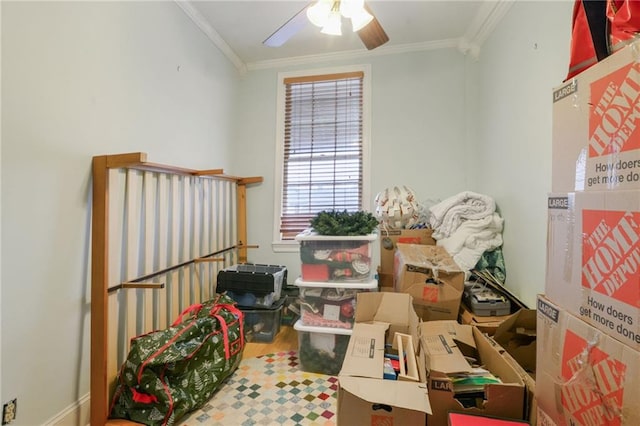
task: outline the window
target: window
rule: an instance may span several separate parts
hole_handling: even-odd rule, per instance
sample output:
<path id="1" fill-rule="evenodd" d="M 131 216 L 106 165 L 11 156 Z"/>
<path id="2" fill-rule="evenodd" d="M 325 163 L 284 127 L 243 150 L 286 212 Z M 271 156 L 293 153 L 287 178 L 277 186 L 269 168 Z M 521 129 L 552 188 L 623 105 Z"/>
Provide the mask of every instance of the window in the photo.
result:
<path id="1" fill-rule="evenodd" d="M 309 220 L 322 210 L 357 211 L 369 204 L 368 195 L 368 132 L 368 93 L 366 73 L 361 67 L 357 69 L 346 69 L 330 72 L 281 75 L 278 108 L 278 171 L 276 195 L 279 201 L 275 218 L 275 242 L 295 243 L 294 236 L 309 226 Z"/>

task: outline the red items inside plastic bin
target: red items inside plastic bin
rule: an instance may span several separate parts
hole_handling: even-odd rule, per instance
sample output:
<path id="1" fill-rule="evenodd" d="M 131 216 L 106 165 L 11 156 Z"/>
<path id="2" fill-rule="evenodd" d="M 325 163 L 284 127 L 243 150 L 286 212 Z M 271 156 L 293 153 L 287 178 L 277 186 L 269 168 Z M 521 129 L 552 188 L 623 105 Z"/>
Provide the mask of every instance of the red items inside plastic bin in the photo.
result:
<path id="1" fill-rule="evenodd" d="M 305 281 L 318 281 L 323 282 L 329 280 L 330 274 L 329 265 L 325 264 L 304 264 L 304 262 L 301 266 L 301 270 L 302 276 Z"/>

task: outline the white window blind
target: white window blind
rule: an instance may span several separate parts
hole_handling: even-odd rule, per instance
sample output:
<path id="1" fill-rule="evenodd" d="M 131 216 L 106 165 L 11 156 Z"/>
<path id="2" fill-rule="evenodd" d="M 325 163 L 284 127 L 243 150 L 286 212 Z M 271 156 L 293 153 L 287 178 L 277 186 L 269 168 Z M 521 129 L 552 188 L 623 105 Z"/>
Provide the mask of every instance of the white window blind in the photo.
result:
<path id="1" fill-rule="evenodd" d="M 280 223 L 280 233 L 283 240 L 293 239 L 296 234 L 308 227 L 310 219 L 322 210 L 355 211 L 360 210 L 362 205 L 363 167 L 363 72 L 344 73 L 290 78 L 284 79 L 285 89 L 285 113 L 282 205 Z"/>

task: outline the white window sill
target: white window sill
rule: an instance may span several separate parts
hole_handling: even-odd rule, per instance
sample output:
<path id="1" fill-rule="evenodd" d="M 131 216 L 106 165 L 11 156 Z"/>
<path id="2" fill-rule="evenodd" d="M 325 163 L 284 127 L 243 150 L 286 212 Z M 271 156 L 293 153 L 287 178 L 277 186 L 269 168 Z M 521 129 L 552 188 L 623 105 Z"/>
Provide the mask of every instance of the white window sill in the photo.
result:
<path id="1" fill-rule="evenodd" d="M 272 246 L 274 252 L 288 252 L 295 253 L 299 252 L 299 243 L 296 241 L 273 241 Z"/>

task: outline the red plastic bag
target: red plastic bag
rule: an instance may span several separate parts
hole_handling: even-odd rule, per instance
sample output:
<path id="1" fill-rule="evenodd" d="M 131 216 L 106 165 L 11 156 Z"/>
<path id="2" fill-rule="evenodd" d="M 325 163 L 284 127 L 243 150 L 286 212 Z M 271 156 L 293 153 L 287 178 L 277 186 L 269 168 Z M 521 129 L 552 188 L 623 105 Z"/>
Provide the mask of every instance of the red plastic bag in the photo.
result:
<path id="1" fill-rule="evenodd" d="M 640 0 L 575 0 L 572 21 L 572 30 L 569 71 L 565 81 L 571 78 L 605 58 L 615 51 L 623 47 L 640 34 Z"/>
<path id="2" fill-rule="evenodd" d="M 566 80 L 570 79 L 582 71 L 595 64 L 609 55 L 608 30 L 608 22 L 606 14 L 607 4 L 605 0 L 575 0 L 574 5 L 572 21 L 572 33 L 570 51 L 570 59 L 569 70 Z"/>
<path id="3" fill-rule="evenodd" d="M 610 41 L 611 51 L 616 51 L 628 43 L 628 41 L 637 37 L 640 30 L 640 0 L 608 0 L 606 13 L 608 21 L 610 22 Z"/>

